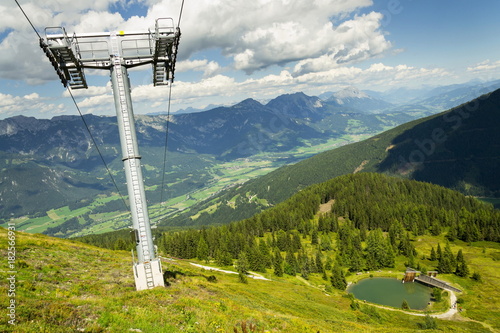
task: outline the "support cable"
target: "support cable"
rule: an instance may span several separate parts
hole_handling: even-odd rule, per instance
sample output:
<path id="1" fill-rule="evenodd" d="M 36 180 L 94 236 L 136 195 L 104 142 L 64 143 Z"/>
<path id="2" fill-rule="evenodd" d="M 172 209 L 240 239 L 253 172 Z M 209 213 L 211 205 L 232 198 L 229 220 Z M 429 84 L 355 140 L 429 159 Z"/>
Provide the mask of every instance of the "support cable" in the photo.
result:
<path id="1" fill-rule="evenodd" d="M 39 39 L 43 39 L 42 38 L 33 24 L 17 0 L 14 0 L 20 9 L 31 26 L 39 38 Z"/>
<path id="2" fill-rule="evenodd" d="M 82 120 L 84 124 L 99 155 L 109 175 L 111 180 L 121 199 L 126 209 L 129 210 L 129 208 L 123 196 L 120 191 L 114 178 L 104 158 L 94 137 L 91 132 L 89 127 L 73 95 L 70 87 L 68 85 L 67 89 Z"/>
<path id="3" fill-rule="evenodd" d="M 163 202 L 163 198 L 165 182 L 166 162 L 167 153 L 168 149 L 168 142 L 169 130 L 170 118 L 171 102 L 172 82 L 170 85 L 169 94 L 168 105 L 167 114 L 167 118 L 166 131 L 164 149 L 163 164 L 162 181 L 161 192 L 160 205 L 160 209 L 162 208 Z"/>
<path id="4" fill-rule="evenodd" d="M 162 180 L 160 199 L 160 211 L 163 206 L 163 200 L 165 184 L 166 161 L 167 160 L 168 144 L 169 128 L 170 120 L 171 102 L 172 90 L 173 78 L 172 78 L 169 89 L 169 93 L 167 113 L 167 118 L 166 131 L 164 149 L 163 163 Z M 180 24 L 182 16 L 184 4 L 184 0 L 182 0 L 179 16 L 177 28 L 180 29 Z"/>
<path id="5" fill-rule="evenodd" d="M 181 8 L 180 11 L 178 23 L 177 27 L 180 27 L 180 24 L 183 11 L 184 4 L 184 0 L 182 0 Z"/>
<path id="6" fill-rule="evenodd" d="M 84 125 L 87 130 L 98 153 L 110 177 L 112 182 L 120 197 L 126 209 L 129 210 L 128 206 L 123 196 L 120 191 L 114 178 L 108 166 L 103 157 L 95 139 L 91 132 L 89 127 L 73 95 L 70 87 L 66 86 L 67 89 L 82 120 Z M 20 9 L 42 43 L 43 39 L 25 12 L 22 7 L 17 0 L 14 0 Z"/>

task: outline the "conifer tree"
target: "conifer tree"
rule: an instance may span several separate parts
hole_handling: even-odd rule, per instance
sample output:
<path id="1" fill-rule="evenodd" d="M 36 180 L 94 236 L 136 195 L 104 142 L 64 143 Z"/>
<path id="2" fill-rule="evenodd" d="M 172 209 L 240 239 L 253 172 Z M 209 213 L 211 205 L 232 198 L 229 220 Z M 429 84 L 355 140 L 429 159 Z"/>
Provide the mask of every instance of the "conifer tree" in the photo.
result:
<path id="1" fill-rule="evenodd" d="M 262 258 L 264 268 L 270 268 L 272 264 L 272 255 L 266 241 L 261 239 L 259 242 L 259 248 Z"/>
<path id="2" fill-rule="evenodd" d="M 308 256 L 307 255 L 302 257 L 301 272 L 301 277 L 307 280 L 309 279 L 309 273 L 311 272 L 310 261 Z"/>
<path id="3" fill-rule="evenodd" d="M 333 261 L 332 263 L 332 258 L 329 256 L 327 256 L 325 263 L 325 270 L 330 270 L 332 269 Z"/>
<path id="4" fill-rule="evenodd" d="M 449 241 L 453 241 L 457 239 L 458 237 L 458 225 L 454 222 L 452 223 L 451 223 L 450 227 L 446 236 Z"/>
<path id="5" fill-rule="evenodd" d="M 338 263 L 335 263 L 334 267 L 332 269 L 332 276 L 330 277 L 331 283 L 333 287 L 340 290 L 344 290 L 347 286 L 347 284 L 343 271 L 341 267 Z"/>
<path id="6" fill-rule="evenodd" d="M 321 245 L 320 243 L 321 251 L 328 251 L 333 249 L 331 240 L 329 235 L 327 234 L 320 236 Z"/>
<path id="7" fill-rule="evenodd" d="M 283 276 L 283 258 L 279 250 L 278 249 L 275 251 L 273 263 L 274 269 L 274 274 L 279 277 Z"/>
<path id="8" fill-rule="evenodd" d="M 297 272 L 297 261 L 294 254 L 292 252 L 288 251 L 286 252 L 284 268 L 284 273 L 290 275 L 294 276 Z"/>
<path id="9" fill-rule="evenodd" d="M 384 267 L 393 268 L 395 265 L 395 256 L 391 243 L 389 239 L 387 239 L 386 242 L 386 251 L 384 260 L 383 265 Z"/>
<path id="10" fill-rule="evenodd" d="M 436 251 L 435 253 L 434 247 L 431 247 L 430 260 L 433 261 L 437 260 Z"/>
<path id="11" fill-rule="evenodd" d="M 318 231 L 315 227 L 315 229 L 313 229 L 311 236 L 311 244 L 314 245 L 318 244 Z"/>
<path id="12" fill-rule="evenodd" d="M 415 258 L 413 254 L 413 251 L 410 251 L 408 257 L 408 262 L 406 264 L 407 267 L 410 267 L 415 268 L 416 262 L 415 263 Z"/>
<path id="13" fill-rule="evenodd" d="M 222 249 L 223 250 L 219 249 L 216 251 L 215 260 L 219 266 L 227 266 L 232 265 L 233 261 L 231 254 L 226 250 Z"/>
<path id="14" fill-rule="evenodd" d="M 200 237 L 197 248 L 196 253 L 197 253 L 197 257 L 200 261 L 201 260 L 208 262 L 209 256 L 209 250 L 208 245 L 205 240 L 204 237 Z"/>
<path id="15" fill-rule="evenodd" d="M 438 264 L 438 271 L 443 274 L 446 274 L 453 273 L 456 267 L 455 258 L 451 250 L 449 243 L 445 246 L 445 249 L 439 257 L 440 257 Z M 440 251 L 440 247 L 438 243 L 438 254 Z"/>
<path id="16" fill-rule="evenodd" d="M 316 271 L 321 273 L 322 272 L 324 271 L 324 267 L 323 264 L 321 251 L 317 251 L 315 260 L 316 270 Z"/>
<path id="17" fill-rule="evenodd" d="M 241 251 L 238 257 L 236 268 L 238 272 L 239 277 L 239 281 L 242 283 L 248 283 L 247 276 L 246 276 L 248 269 L 248 262 L 245 251 Z"/>
<path id="18" fill-rule="evenodd" d="M 462 277 L 467 277 L 469 274 L 469 269 L 465 261 L 462 251 L 462 249 L 460 249 L 457 254 L 457 258 L 456 260 L 457 264 L 455 272 L 456 275 Z"/>

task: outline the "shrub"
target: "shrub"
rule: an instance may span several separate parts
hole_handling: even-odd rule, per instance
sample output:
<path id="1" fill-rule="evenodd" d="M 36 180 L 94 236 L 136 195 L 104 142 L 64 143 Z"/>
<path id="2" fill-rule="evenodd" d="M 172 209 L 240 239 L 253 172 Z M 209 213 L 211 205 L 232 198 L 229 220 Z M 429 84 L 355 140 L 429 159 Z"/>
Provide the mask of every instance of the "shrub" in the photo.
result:
<path id="1" fill-rule="evenodd" d="M 424 318 L 424 322 L 423 323 L 419 323 L 418 326 L 422 329 L 426 330 L 427 329 L 437 329 L 437 323 L 436 319 L 428 315 L 427 314 Z"/>

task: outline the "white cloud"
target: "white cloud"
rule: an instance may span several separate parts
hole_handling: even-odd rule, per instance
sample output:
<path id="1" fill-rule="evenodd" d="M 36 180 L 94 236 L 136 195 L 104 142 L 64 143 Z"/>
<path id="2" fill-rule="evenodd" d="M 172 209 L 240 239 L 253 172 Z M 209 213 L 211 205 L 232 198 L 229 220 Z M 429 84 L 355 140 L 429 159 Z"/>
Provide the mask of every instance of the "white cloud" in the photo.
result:
<path id="1" fill-rule="evenodd" d="M 76 97 L 90 97 L 111 94 L 112 92 L 111 82 L 108 82 L 106 86 L 90 86 L 86 89 L 82 89 L 72 90 L 72 95 Z M 63 96 L 66 97 L 70 97 L 69 91 L 65 90 L 64 89 Z"/>
<path id="2" fill-rule="evenodd" d="M 311 72 L 319 72 L 328 70 L 346 64 L 358 62 L 379 56 L 391 48 L 391 44 L 379 29 L 381 25 L 382 15 L 378 13 L 372 12 L 370 14 L 359 16 L 355 16 L 354 19 L 343 22 L 337 28 L 326 29 L 324 34 L 329 43 L 327 49 L 322 52 L 319 56 L 303 59 L 296 64 L 294 68 L 294 75 L 302 75 Z"/>
<path id="3" fill-rule="evenodd" d="M 500 60 L 496 61 L 492 61 L 488 59 L 473 66 L 467 68 L 468 73 L 469 72 L 480 73 L 500 69 Z"/>
<path id="4" fill-rule="evenodd" d="M 2 118 L 12 116 L 18 114 L 24 113 L 28 110 L 34 110 L 38 114 L 48 114 L 46 113 L 54 114 L 61 113 L 65 111 L 64 106 L 60 104 L 58 105 L 48 102 L 46 98 L 41 98 L 37 93 L 33 93 L 22 96 L 14 96 L 10 94 L 4 94 L 0 93 L 0 115 Z"/>
<path id="5" fill-rule="evenodd" d="M 383 56 L 393 47 L 384 27 L 382 14 L 375 12 L 360 15 L 358 10 L 373 5 L 373 0 L 199 0 L 185 2 L 181 24 L 182 34 L 176 71 L 178 75 L 172 89 L 173 103 L 197 106 L 210 103 L 223 104 L 229 101 L 238 101 L 248 97 L 269 98 L 279 94 L 300 90 L 312 95 L 317 91 L 336 90 L 348 85 L 379 90 L 400 85 L 417 85 L 427 82 L 436 82 L 452 75 L 442 68 L 423 68 L 403 64 L 390 66 L 381 61 L 366 68 L 361 62 Z M 146 17 L 134 16 L 126 20 L 118 13 L 111 13 L 119 6 L 128 6 L 133 2 L 122 0 L 55 0 L 33 1 L 21 0 L 22 5 L 40 32 L 47 26 L 65 26 L 68 33 L 119 30 L 146 30 L 153 27 L 156 18 L 172 16 L 174 23 L 178 23 L 181 0 L 132 0 L 148 6 Z M 13 2 L 0 5 L 0 14 L 3 18 L 0 23 L 0 79 L 21 80 L 32 86 L 57 80 L 57 76 L 38 46 L 37 37 Z M 151 83 L 151 68 L 131 69 L 135 111 L 143 113 L 152 108 L 164 108 L 168 98 L 168 87 L 153 87 Z M 100 114 L 114 114 L 114 105 L 110 83 L 105 86 L 91 86 L 86 90 L 72 91 L 84 111 Z M 0 106 L 0 115 L 20 113 L 27 108 L 48 112 L 63 112 L 63 106 L 54 104 L 52 99 L 44 99 L 37 95 L 16 96 L 4 94 Z M 500 72 L 500 61 L 486 61 L 467 68 L 468 74 Z M 110 75 L 107 71 L 86 70 L 88 83 L 103 82 L 90 78 L 94 75 Z M 192 77 L 202 77 L 198 82 L 187 82 Z M 135 71 L 148 69 L 142 77 Z M 243 76 L 243 72 L 250 74 L 260 70 L 255 76 Z M 63 92 L 62 97 L 68 100 L 68 92 Z"/>
<path id="6" fill-rule="evenodd" d="M 232 59 L 234 68 L 248 73 L 275 65 L 282 65 L 294 61 L 305 61 L 295 74 L 304 74 L 305 70 L 318 69 L 337 63 L 350 63 L 363 60 L 382 53 L 392 47 L 380 30 L 381 14 L 375 13 L 358 16 L 339 24 L 336 28 L 331 21 L 332 17 L 344 18 L 357 9 L 372 5 L 372 0 L 272 0 L 239 1 L 229 0 L 186 1 L 181 22 L 182 34 L 179 58 L 185 60 L 196 52 L 208 49 L 220 49 L 223 55 Z M 134 16 L 125 21 L 119 13 L 110 13 L 108 8 L 127 4 L 116 0 L 81 0 L 76 3 L 72 0 L 49 0 L 42 3 L 27 3 L 21 4 L 40 32 L 46 26 L 65 26 L 67 33 L 122 30 L 145 30 L 154 26 L 155 18 L 170 16 L 178 23 L 181 1 L 146 1 L 150 6 L 146 17 Z M 22 16 L 18 8 L 12 5 L 0 7 L 0 15 L 8 18 L 0 23 L 0 32 L 6 29 L 15 30 L 0 42 L 0 77 L 11 79 L 24 78 L 31 85 L 57 79 L 37 45 L 36 36 Z M 221 68 L 217 62 L 208 60 L 203 65 L 203 76 L 208 77 L 220 74 Z M 178 70 L 182 71 L 183 66 L 180 61 Z M 329 58 L 329 62 L 325 62 L 325 56 Z M 201 70 L 199 66 L 191 70 Z"/>
<path id="7" fill-rule="evenodd" d="M 279 75 L 271 74 L 258 79 L 250 78 L 239 82 L 228 76 L 218 75 L 195 82 L 176 81 L 172 88 L 172 105 L 191 105 L 197 107 L 206 104 L 206 100 L 211 98 L 218 101 L 228 100 L 239 101 L 245 98 L 251 97 L 259 99 L 272 98 L 280 94 L 301 91 L 311 94 L 318 94 L 324 91 L 341 89 L 346 86 L 354 85 L 364 89 L 368 88 L 382 90 L 395 86 L 420 85 L 431 81 L 436 82 L 451 75 L 442 68 L 429 69 L 423 68 L 417 68 L 405 65 L 389 66 L 378 62 L 365 70 L 354 66 L 342 66 L 319 72 L 312 72 L 299 76 L 292 75 L 288 70 L 282 70 Z M 151 107 L 165 106 L 168 101 L 168 93 L 161 87 L 154 87 L 150 85 L 144 85 L 134 88 L 132 94 L 134 102 L 138 104 L 146 103 Z"/>
<path id="8" fill-rule="evenodd" d="M 176 65 L 175 69 L 176 73 L 182 72 L 193 71 L 203 72 L 205 77 L 213 76 L 221 71 L 221 68 L 217 62 L 205 60 L 189 60 L 179 61 Z"/>
<path id="9" fill-rule="evenodd" d="M 333 52 L 332 47 L 343 45 L 344 51 L 354 60 L 354 56 L 360 59 L 371 53 L 378 53 L 390 46 L 383 34 L 379 31 L 381 15 L 371 14 L 353 18 L 349 29 L 343 22 L 339 31 L 330 21 L 332 17 L 337 17 L 372 4 L 372 0 L 322 0 L 314 1 L 308 0 L 282 1 L 274 0 L 239 1 L 229 0 L 201 0 L 194 2 L 186 2 L 181 23 L 182 32 L 180 56 L 185 59 L 195 52 L 209 48 L 220 48 L 223 54 L 233 59 L 235 68 L 249 73 L 272 65 L 318 57 L 327 52 Z M 162 1 L 152 6 L 147 17 L 159 12 L 176 13 L 179 9 L 178 4 Z M 356 40 L 345 43 L 351 34 Z M 343 33 L 346 37 L 338 39 L 339 33 Z M 374 41 L 368 40 L 375 37 Z"/>

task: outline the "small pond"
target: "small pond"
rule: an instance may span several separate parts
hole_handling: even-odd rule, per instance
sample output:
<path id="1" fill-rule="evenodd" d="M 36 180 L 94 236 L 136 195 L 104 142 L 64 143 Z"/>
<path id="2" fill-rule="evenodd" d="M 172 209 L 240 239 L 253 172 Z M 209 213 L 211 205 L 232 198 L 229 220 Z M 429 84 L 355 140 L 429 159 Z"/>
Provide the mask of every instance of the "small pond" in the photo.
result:
<path id="1" fill-rule="evenodd" d="M 431 298 L 432 287 L 430 288 L 417 282 L 412 282 L 402 283 L 401 280 L 393 278 L 384 278 L 378 277 L 376 278 L 367 278 L 349 286 L 347 290 L 348 292 L 353 294 L 358 300 L 365 300 L 368 302 L 400 308 L 404 300 L 406 300 L 411 309 L 418 310 L 425 309 Z"/>

